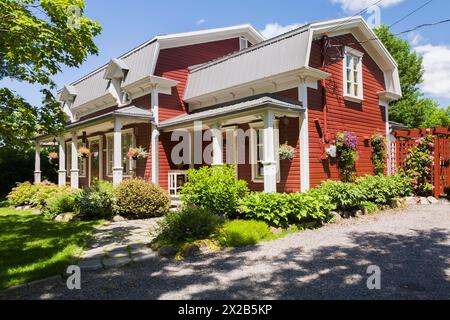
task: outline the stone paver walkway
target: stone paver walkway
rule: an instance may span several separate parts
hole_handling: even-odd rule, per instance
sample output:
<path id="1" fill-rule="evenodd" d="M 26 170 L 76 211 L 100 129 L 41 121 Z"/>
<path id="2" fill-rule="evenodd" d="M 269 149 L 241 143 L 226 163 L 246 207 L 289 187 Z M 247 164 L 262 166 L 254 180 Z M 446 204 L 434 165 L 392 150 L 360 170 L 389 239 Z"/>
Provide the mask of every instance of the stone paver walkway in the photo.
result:
<path id="1" fill-rule="evenodd" d="M 147 245 L 152 241 L 151 231 L 156 227 L 156 223 L 160 218 L 140 220 L 133 220 L 117 222 L 110 222 L 97 227 L 93 239 L 86 250 L 82 253 L 82 260 L 79 265 L 81 269 L 85 271 L 116 267 L 128 264 L 132 262 L 139 262 L 154 258 L 157 255 Z"/>

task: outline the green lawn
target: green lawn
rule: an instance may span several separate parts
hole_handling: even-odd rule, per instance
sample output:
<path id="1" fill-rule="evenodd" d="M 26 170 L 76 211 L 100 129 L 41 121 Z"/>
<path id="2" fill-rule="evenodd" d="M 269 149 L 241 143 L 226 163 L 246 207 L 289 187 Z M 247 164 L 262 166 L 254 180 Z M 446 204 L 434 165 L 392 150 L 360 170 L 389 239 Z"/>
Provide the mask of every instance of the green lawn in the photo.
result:
<path id="1" fill-rule="evenodd" d="M 76 256 L 87 242 L 95 225 L 100 222 L 74 222 L 66 223 L 56 222 L 39 215 L 32 215 L 30 211 L 21 211 L 9 208 L 0 208 L 0 289 L 63 273 L 66 266 L 76 261 Z"/>

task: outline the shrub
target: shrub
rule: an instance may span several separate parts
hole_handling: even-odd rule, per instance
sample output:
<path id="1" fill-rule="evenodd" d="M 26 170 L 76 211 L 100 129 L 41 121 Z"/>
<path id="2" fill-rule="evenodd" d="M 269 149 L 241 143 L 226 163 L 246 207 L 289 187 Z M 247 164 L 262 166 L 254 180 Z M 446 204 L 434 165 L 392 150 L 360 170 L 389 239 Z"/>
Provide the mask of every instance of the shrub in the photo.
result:
<path id="1" fill-rule="evenodd" d="M 378 133 L 371 136 L 371 149 L 372 153 L 371 158 L 373 165 L 374 174 L 376 175 L 383 174 L 386 167 L 386 163 L 385 163 L 387 155 L 386 146 L 386 142 L 384 136 Z"/>
<path id="2" fill-rule="evenodd" d="M 272 226 L 285 228 L 290 224 L 317 221 L 325 221 L 331 210 L 335 209 L 328 196 L 318 190 L 311 190 L 305 193 L 294 193 L 290 194 L 272 193 L 260 193 L 256 192 L 250 194 L 240 202 L 239 211 L 243 214 L 246 219 L 252 219 L 265 222 Z"/>
<path id="3" fill-rule="evenodd" d="M 236 180 L 234 166 L 224 166 L 220 167 L 203 167 L 198 170 L 189 169 L 187 178 L 188 182 L 181 188 L 181 198 L 184 203 L 193 205 L 204 208 L 215 214 L 224 214 L 229 217 L 233 217 L 236 212 L 238 201 L 248 193 L 247 183 L 242 180 Z"/>
<path id="4" fill-rule="evenodd" d="M 415 194 L 425 196 L 431 195 L 433 190 L 433 185 L 430 183 L 432 175 L 433 164 L 435 160 L 434 157 L 434 140 L 433 136 L 428 136 L 424 138 L 421 138 L 416 141 L 417 145 L 409 150 L 408 154 L 405 160 L 405 165 L 404 172 L 410 179 L 410 183 L 413 185 Z"/>
<path id="5" fill-rule="evenodd" d="M 346 183 L 338 181 L 326 181 L 320 185 L 317 189 L 322 193 L 328 196 L 331 203 L 335 205 L 338 210 L 343 210 L 343 211 L 356 208 L 360 207 L 360 203 L 364 200 L 364 196 L 363 192 L 359 186 L 353 183 Z"/>
<path id="6" fill-rule="evenodd" d="M 366 212 L 367 214 L 371 214 L 377 212 L 379 209 L 379 207 L 375 204 L 371 202 L 365 201 L 363 201 L 360 206 L 360 208 Z"/>
<path id="7" fill-rule="evenodd" d="M 215 232 L 221 221 L 219 217 L 205 209 L 196 207 L 190 207 L 185 207 L 179 212 L 170 213 L 164 217 L 164 219 L 158 223 L 157 232 L 157 241 L 160 242 L 175 245 L 179 245 L 186 242 L 205 239 L 211 236 L 213 232 Z"/>
<path id="8" fill-rule="evenodd" d="M 32 200 L 34 196 L 39 190 L 42 186 L 40 185 L 36 185 L 32 184 L 29 182 L 25 182 L 23 183 L 18 183 L 16 187 L 12 189 L 12 191 L 8 194 L 7 198 L 11 205 L 15 206 L 30 205 L 32 204 Z"/>
<path id="9" fill-rule="evenodd" d="M 336 138 L 336 144 L 337 154 L 339 161 L 339 168 L 342 181 L 347 182 L 354 182 L 356 178 L 356 169 L 355 165 L 357 158 L 357 138 L 351 131 L 337 133 Z"/>
<path id="10" fill-rule="evenodd" d="M 115 190 L 115 197 L 114 212 L 125 217 L 135 219 L 143 219 L 153 217 L 158 217 L 167 214 L 170 208 L 170 197 L 167 192 L 166 192 L 156 185 L 149 183 L 142 179 L 130 179 L 122 182 Z"/>
<path id="11" fill-rule="evenodd" d="M 31 205 L 38 208 L 43 209 L 45 208 L 47 201 L 58 196 L 58 195 L 69 192 L 71 188 L 65 187 L 60 187 L 56 185 L 51 184 L 49 185 L 41 185 L 38 189 L 38 190 L 34 195 L 31 200 Z"/>
<path id="12" fill-rule="evenodd" d="M 269 227 L 267 224 L 261 221 L 249 220 L 235 220 L 226 223 L 220 231 L 218 240 L 221 245 L 229 247 L 239 247 L 251 245 L 255 244 L 265 238 L 271 234 Z"/>
<path id="13" fill-rule="evenodd" d="M 113 204 L 114 202 L 113 187 L 111 183 L 105 181 L 97 180 L 91 187 L 87 188 L 80 192 L 76 198 L 76 210 L 87 218 L 93 219 L 104 218 L 110 218 L 113 214 Z"/>
<path id="14" fill-rule="evenodd" d="M 361 190 L 361 191 L 364 196 L 364 200 L 374 203 L 378 205 L 384 205 L 389 203 L 391 199 L 398 197 L 403 197 L 409 195 L 411 191 L 411 189 L 406 178 L 398 176 L 387 176 L 380 175 L 376 176 L 368 176 L 357 179 L 357 184 Z"/>
<path id="15" fill-rule="evenodd" d="M 60 214 L 72 212 L 76 211 L 76 202 L 79 195 L 79 191 L 74 191 L 72 192 L 66 192 L 59 195 L 48 200 L 44 209 L 43 212 L 44 215 L 51 218 L 54 218 Z"/>

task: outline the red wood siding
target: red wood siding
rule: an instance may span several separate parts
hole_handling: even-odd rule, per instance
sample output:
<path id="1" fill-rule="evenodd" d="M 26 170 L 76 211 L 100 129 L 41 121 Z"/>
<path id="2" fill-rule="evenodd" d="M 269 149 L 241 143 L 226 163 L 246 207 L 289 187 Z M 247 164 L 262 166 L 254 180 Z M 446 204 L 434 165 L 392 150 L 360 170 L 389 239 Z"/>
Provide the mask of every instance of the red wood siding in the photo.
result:
<path id="1" fill-rule="evenodd" d="M 172 95 L 160 95 L 159 100 L 159 117 L 160 121 L 179 115 L 185 112 L 185 105 L 182 100 L 188 76 L 188 67 L 204 63 L 239 50 L 239 38 L 224 40 L 182 47 L 166 49 L 161 50 L 159 56 L 155 71 L 155 75 L 179 81 L 178 87 L 172 89 Z"/>
<path id="2" fill-rule="evenodd" d="M 328 114 L 327 118 L 328 132 L 333 138 L 338 131 L 352 131 L 358 136 L 358 151 L 359 157 L 356 164 L 357 173 L 361 175 L 374 173 L 371 161 L 371 147 L 364 143 L 364 137 L 370 137 L 373 133 L 378 132 L 385 135 L 385 123 L 384 108 L 380 107 L 377 92 L 383 91 L 385 87 L 383 73 L 373 60 L 358 43 L 350 46 L 364 53 L 363 62 L 363 87 L 364 101 L 358 104 L 343 100 L 343 60 L 333 62 L 324 69 L 321 64 L 321 52 L 320 41 L 313 42 L 310 63 L 311 67 L 322 69 L 332 74 L 327 80 L 327 94 Z M 323 102 L 321 85 L 318 90 L 308 89 L 309 125 L 311 186 L 314 186 L 327 179 L 340 179 L 336 162 L 332 160 L 322 160 L 324 149 L 315 121 L 319 119 L 321 128 L 324 129 Z M 332 38 L 333 44 L 343 44 L 356 43 L 356 38 L 349 34 Z"/>

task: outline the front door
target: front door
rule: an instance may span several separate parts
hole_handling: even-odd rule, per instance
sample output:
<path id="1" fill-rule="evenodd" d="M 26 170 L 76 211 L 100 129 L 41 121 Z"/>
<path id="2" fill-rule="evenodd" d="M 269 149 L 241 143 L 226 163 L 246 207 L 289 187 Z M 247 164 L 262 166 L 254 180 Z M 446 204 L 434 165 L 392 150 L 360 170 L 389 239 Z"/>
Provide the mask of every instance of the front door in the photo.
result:
<path id="1" fill-rule="evenodd" d="M 100 146 L 100 140 L 96 139 L 98 140 L 92 140 L 90 143 L 91 158 L 90 163 L 90 181 L 91 183 L 95 180 L 101 179 L 100 172 L 100 164 L 101 159 L 100 155 L 101 151 Z"/>

